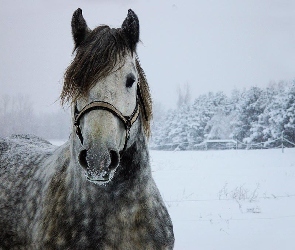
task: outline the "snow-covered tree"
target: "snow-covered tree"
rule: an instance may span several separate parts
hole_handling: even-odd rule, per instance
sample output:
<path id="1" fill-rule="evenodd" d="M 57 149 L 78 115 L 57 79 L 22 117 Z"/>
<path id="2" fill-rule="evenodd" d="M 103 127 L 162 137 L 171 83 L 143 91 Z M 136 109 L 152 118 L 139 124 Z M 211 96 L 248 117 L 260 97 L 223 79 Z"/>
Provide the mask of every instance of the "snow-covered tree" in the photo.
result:
<path id="1" fill-rule="evenodd" d="M 284 123 L 284 137 L 293 143 L 295 143 L 295 83 L 294 80 L 288 90 L 287 95 L 286 110 L 285 118 Z"/>
<path id="2" fill-rule="evenodd" d="M 268 87 L 265 92 L 266 100 L 266 107 L 264 110 L 264 112 L 259 115 L 257 123 L 252 126 L 251 131 L 252 133 L 250 137 L 252 142 L 260 142 L 262 141 L 271 142 L 271 146 L 277 146 L 281 144 L 281 139 L 282 135 L 287 139 L 292 142 L 294 142 L 294 97 L 295 94 L 294 89 L 294 83 L 281 82 L 278 84 L 273 84 Z"/>
<path id="3" fill-rule="evenodd" d="M 294 135 L 295 123 L 294 125 L 295 92 L 294 83 L 290 84 L 286 83 L 280 87 L 280 91 L 275 95 L 273 100 L 268 107 L 265 113 L 265 117 L 267 117 L 268 127 L 268 131 L 272 139 L 277 139 L 281 138 L 283 132 L 284 133 L 284 137 L 293 142 L 295 141 Z"/>
<path id="4" fill-rule="evenodd" d="M 263 113 L 266 104 L 265 101 L 265 97 L 262 90 L 257 87 L 252 87 L 248 90 L 243 92 L 240 100 L 237 105 L 235 112 L 235 119 L 232 124 L 234 127 L 233 131 L 232 136 L 240 141 L 249 142 L 251 141 L 251 129 L 254 125 L 254 124 L 258 122 L 259 115 Z"/>

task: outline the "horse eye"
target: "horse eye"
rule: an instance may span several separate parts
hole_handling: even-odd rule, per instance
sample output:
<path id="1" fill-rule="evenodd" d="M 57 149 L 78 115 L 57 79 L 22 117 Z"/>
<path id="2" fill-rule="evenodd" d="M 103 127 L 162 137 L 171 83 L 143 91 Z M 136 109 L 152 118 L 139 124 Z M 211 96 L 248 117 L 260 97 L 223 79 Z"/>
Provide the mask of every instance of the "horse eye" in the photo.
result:
<path id="1" fill-rule="evenodd" d="M 135 82 L 135 76 L 132 74 L 128 74 L 126 82 L 126 87 L 128 88 L 132 87 L 134 82 Z"/>

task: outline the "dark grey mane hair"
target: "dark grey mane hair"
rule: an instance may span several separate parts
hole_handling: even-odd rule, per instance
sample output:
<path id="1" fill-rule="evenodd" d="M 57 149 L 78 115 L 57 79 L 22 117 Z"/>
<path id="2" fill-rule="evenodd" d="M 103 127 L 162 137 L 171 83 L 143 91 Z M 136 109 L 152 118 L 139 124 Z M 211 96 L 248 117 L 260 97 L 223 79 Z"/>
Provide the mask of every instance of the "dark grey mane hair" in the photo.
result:
<path id="1" fill-rule="evenodd" d="M 138 59 L 137 57 L 136 59 L 136 66 L 139 76 L 139 87 L 142 99 L 142 103 L 140 107 L 141 109 L 141 114 L 144 114 L 143 125 L 144 130 L 147 137 L 148 139 L 151 133 L 150 128 L 150 122 L 152 119 L 153 114 L 152 107 L 152 101 L 149 86 L 144 72 L 142 68 Z"/>
<path id="2" fill-rule="evenodd" d="M 64 76 L 64 85 L 60 96 L 62 105 L 69 102 L 75 102 L 78 98 L 86 96 L 88 92 L 94 84 L 101 80 L 111 73 L 116 65 L 123 62 L 122 60 L 127 53 L 136 53 L 136 48 L 127 36 L 123 26 L 120 28 L 115 29 L 105 25 L 98 27 L 91 31 L 87 26 L 85 21 L 81 23 L 85 26 L 82 34 L 85 38 L 81 41 L 73 34 L 75 42 L 75 46 L 74 51 L 76 54 L 74 59 L 67 69 Z M 143 69 L 141 68 L 137 55 L 136 57 L 136 66 L 139 76 L 139 87 L 141 95 L 141 111 L 144 130 L 147 137 L 150 135 L 150 122 L 152 118 L 152 102 L 149 88 Z"/>

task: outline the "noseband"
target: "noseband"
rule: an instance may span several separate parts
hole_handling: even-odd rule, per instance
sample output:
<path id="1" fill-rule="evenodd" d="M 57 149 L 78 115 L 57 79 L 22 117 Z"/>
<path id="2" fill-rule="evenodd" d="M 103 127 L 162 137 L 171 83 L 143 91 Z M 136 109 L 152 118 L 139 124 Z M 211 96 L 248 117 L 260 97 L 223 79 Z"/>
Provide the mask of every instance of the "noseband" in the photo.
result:
<path id="1" fill-rule="evenodd" d="M 137 90 L 136 104 L 135 108 L 133 112 L 130 116 L 125 116 L 115 107 L 110 103 L 102 101 L 94 101 L 88 104 L 80 111 L 77 110 L 77 106 L 75 106 L 74 120 L 74 124 L 76 131 L 76 133 L 82 145 L 83 143 L 83 138 L 80 126 L 80 121 L 83 116 L 91 111 L 96 110 L 105 110 L 111 113 L 115 116 L 121 120 L 124 125 L 126 131 L 125 142 L 123 150 L 124 151 L 126 150 L 128 141 L 130 137 L 130 129 L 137 119 L 140 111 L 138 97 L 141 99 L 141 95 L 140 93 L 139 86 L 138 86 Z"/>

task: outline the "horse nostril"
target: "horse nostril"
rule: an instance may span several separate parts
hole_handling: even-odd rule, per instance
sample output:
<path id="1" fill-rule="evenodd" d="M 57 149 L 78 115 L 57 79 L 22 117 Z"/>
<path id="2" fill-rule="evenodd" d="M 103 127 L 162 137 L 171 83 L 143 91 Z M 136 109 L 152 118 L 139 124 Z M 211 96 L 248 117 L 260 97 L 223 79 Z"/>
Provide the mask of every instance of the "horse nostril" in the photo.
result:
<path id="1" fill-rule="evenodd" d="M 111 170 L 115 169 L 118 166 L 119 162 L 119 156 L 118 152 L 114 151 L 115 150 L 110 150 L 109 154 L 110 153 L 111 164 L 110 162 L 109 169 Z"/>
<path id="2" fill-rule="evenodd" d="M 106 172 L 101 176 L 105 179 L 108 179 L 110 174 L 108 173 L 110 172 Z"/>
<path id="3" fill-rule="evenodd" d="M 82 150 L 79 155 L 79 162 L 83 168 L 84 167 L 86 170 L 88 166 L 88 164 L 86 159 L 87 155 L 87 150 Z"/>

